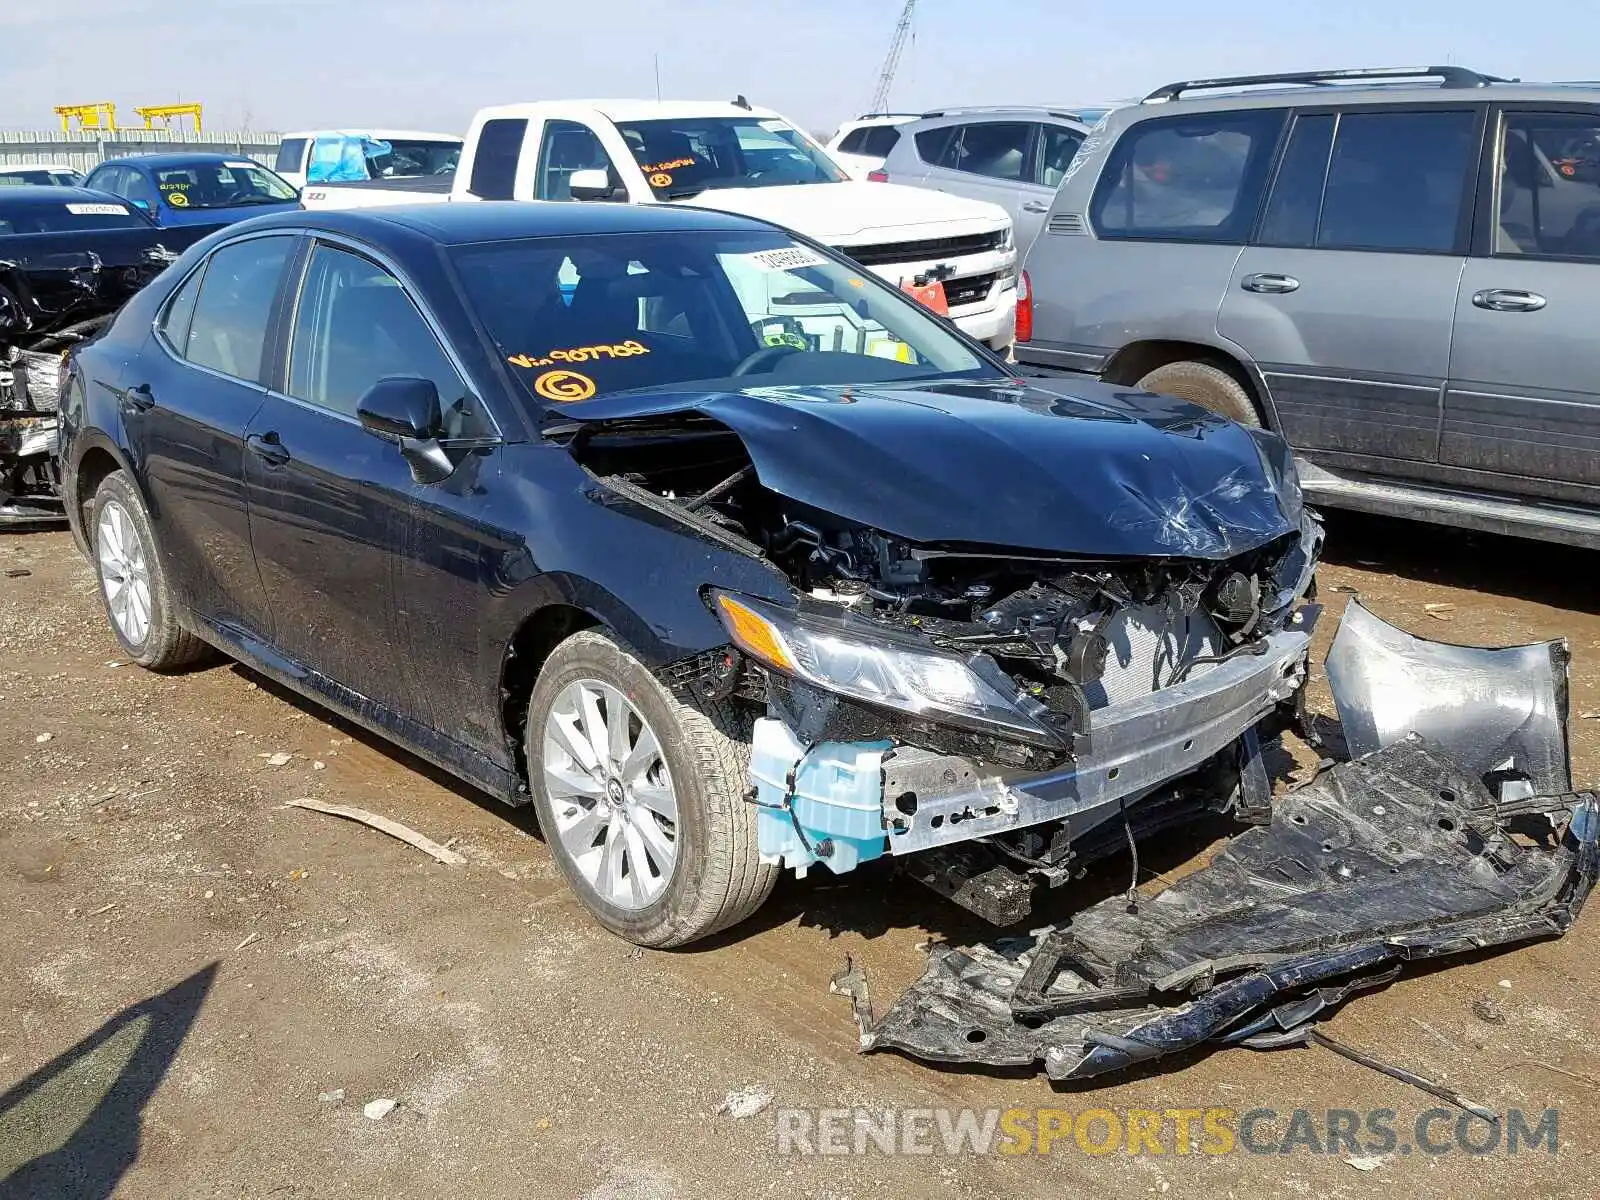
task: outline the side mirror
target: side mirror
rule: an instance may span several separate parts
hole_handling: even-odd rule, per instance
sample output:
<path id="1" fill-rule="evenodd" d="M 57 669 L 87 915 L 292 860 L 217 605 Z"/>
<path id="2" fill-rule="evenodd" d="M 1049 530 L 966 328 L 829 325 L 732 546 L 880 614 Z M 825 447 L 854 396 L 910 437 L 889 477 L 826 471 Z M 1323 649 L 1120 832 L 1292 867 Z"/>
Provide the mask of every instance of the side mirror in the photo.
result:
<path id="1" fill-rule="evenodd" d="M 569 180 L 569 189 L 572 199 L 579 201 L 610 201 L 619 198 L 616 193 L 622 189 L 613 185 L 609 172 L 605 169 L 594 168 L 574 171 Z"/>
<path id="2" fill-rule="evenodd" d="M 436 439 L 444 431 L 437 388 L 432 381 L 418 377 L 394 376 L 380 379 L 357 402 L 357 416 L 363 427 L 372 432 L 398 438 L 400 452 L 409 465 L 414 481 L 419 484 L 434 484 L 447 478 L 455 471 L 455 464 Z"/>
<path id="3" fill-rule="evenodd" d="M 442 421 L 439 398 L 436 386 L 432 381 L 417 377 L 394 376 L 380 379 L 357 402 L 357 416 L 364 428 L 377 433 L 418 440 L 429 440 L 437 437 L 442 428 Z"/>
<path id="4" fill-rule="evenodd" d="M 134 199 L 129 202 L 146 215 L 153 215 L 153 207 L 149 201 L 141 199 Z"/>

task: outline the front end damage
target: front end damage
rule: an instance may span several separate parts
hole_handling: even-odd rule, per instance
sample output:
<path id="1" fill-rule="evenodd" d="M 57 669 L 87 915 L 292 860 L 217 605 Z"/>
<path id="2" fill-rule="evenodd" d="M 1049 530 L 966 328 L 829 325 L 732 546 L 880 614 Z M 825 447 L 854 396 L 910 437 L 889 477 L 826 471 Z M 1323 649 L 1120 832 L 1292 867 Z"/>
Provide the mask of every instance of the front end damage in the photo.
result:
<path id="1" fill-rule="evenodd" d="M 803 874 L 816 865 L 840 874 L 889 856 L 911 876 L 1001 926 L 1024 920 L 1038 891 L 1079 877 L 1089 863 L 1151 832 L 1216 811 L 1259 823 L 1271 810 L 1261 745 L 1297 720 L 1318 606 L 1306 602 L 1323 532 L 1303 507 L 1282 447 L 1195 410 L 1159 414 L 1164 424 L 1021 388 L 978 399 L 950 387 L 936 392 L 783 393 L 729 396 L 693 412 L 632 413 L 581 427 L 569 448 L 601 485 L 760 556 L 784 572 L 794 591 L 789 605 L 706 587 L 705 597 L 727 630 L 729 646 L 668 669 L 669 682 L 706 701 L 739 696 L 756 709 L 750 771 L 762 860 Z M 940 482 L 946 509 L 891 485 L 895 461 L 852 475 L 858 421 L 905 439 L 906 472 L 926 472 L 955 426 L 965 473 Z M 1029 435 L 1059 437 L 1077 425 L 1046 473 Z M 1029 483 L 1035 499 L 1024 508 L 1015 497 Z"/>
<path id="2" fill-rule="evenodd" d="M 864 1049 L 893 1049 L 932 1061 L 1043 1068 L 1055 1080 L 1089 1078 L 1211 1043 L 1268 1048 L 1309 1042 L 1316 1018 L 1358 991 L 1389 983 L 1408 963 L 1559 936 L 1571 926 L 1600 872 L 1600 796 L 1566 791 L 1565 647 L 1561 642 L 1497 650 L 1438 645 L 1404 634 L 1353 603 L 1328 661 L 1338 707 L 1364 757 L 1333 766 L 1277 802 L 1268 825 L 1241 833 L 1205 867 L 1149 898 L 1111 897 L 1025 939 L 990 946 L 934 948 L 924 977 L 873 1024 L 860 978 L 853 981 Z M 1441 721 L 1435 697 L 1419 689 L 1366 687 L 1393 665 L 1402 655 L 1412 682 L 1449 679 L 1448 695 L 1473 695 L 1480 703 Z"/>

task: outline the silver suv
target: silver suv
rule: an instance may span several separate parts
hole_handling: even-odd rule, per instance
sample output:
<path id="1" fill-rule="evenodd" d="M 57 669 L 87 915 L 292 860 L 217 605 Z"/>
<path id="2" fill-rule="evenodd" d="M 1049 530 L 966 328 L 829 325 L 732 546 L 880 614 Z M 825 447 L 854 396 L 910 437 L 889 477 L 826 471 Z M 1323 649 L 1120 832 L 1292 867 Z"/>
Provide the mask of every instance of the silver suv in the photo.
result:
<path id="1" fill-rule="evenodd" d="M 1017 353 L 1026 370 L 1071 371 L 1188 398 L 1247 423 L 1278 429 L 1296 449 L 1308 498 L 1339 506 L 1600 548 L 1600 340 L 1596 338 L 1594 297 L 1600 292 L 1600 85 L 1526 85 L 1455 67 L 1291 73 L 1168 84 L 1096 125 L 1070 167 L 1029 257 Z"/>
<path id="2" fill-rule="evenodd" d="M 897 126 L 898 138 L 871 179 L 928 188 L 999 204 L 1011 215 L 1019 251 L 1025 252 L 1042 228 L 1050 203 L 1089 127 L 1075 113 L 1038 108 L 1008 107 L 948 109 L 924 114 L 920 120 Z"/>

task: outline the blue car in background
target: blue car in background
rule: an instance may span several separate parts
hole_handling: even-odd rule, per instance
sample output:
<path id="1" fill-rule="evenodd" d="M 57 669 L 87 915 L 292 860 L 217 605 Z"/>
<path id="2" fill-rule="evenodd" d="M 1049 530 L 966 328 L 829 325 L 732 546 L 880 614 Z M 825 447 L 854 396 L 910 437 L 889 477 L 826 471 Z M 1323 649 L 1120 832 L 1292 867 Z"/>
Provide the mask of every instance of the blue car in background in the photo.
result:
<path id="1" fill-rule="evenodd" d="M 299 192 L 270 169 L 243 156 L 203 153 L 128 156 L 106 161 L 92 171 L 82 186 L 118 196 L 140 209 L 162 227 L 222 226 L 257 215 L 298 208 Z"/>

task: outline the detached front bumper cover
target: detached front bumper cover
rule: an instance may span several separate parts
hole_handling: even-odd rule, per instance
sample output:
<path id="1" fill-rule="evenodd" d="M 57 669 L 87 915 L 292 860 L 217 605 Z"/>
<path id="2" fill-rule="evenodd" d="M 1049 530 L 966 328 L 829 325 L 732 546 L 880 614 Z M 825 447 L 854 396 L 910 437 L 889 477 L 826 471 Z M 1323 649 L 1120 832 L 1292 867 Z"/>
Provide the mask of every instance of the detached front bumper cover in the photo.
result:
<path id="1" fill-rule="evenodd" d="M 1569 656 L 1564 641 L 1495 650 L 1439 644 L 1407 634 L 1351 603 L 1326 664 L 1353 761 L 1332 768 L 1275 803 L 1271 824 L 1241 834 L 1206 867 L 1136 906 L 1118 895 L 1019 942 L 934 950 L 925 974 L 874 1026 L 860 977 L 844 978 L 862 1024 L 862 1049 L 893 1048 L 924 1059 L 1012 1068 L 1039 1064 L 1059 1080 L 1089 1078 L 1212 1042 L 1265 1048 L 1315 1039 L 1313 1020 L 1358 991 L 1388 983 L 1409 962 L 1559 936 L 1571 926 L 1600 872 L 1600 803 L 1595 794 L 1571 792 L 1566 724 Z"/>
<path id="2" fill-rule="evenodd" d="M 1058 1081 L 1098 1076 L 1214 1041 L 1241 1041 L 1268 1031 L 1297 1029 L 1356 990 L 1388 981 L 1405 963 L 1561 935 L 1572 924 L 1600 869 L 1600 805 L 1590 793 L 1500 801 L 1435 746 L 1413 735 L 1358 762 L 1341 764 L 1278 802 L 1272 824 L 1241 834 L 1207 866 L 1133 909 L 1121 895 L 1084 910 L 1066 926 L 1009 946 L 935 949 L 925 974 L 863 1038 L 863 1049 L 895 1049 L 923 1059 L 1011 1068 L 1042 1064 Z"/>

